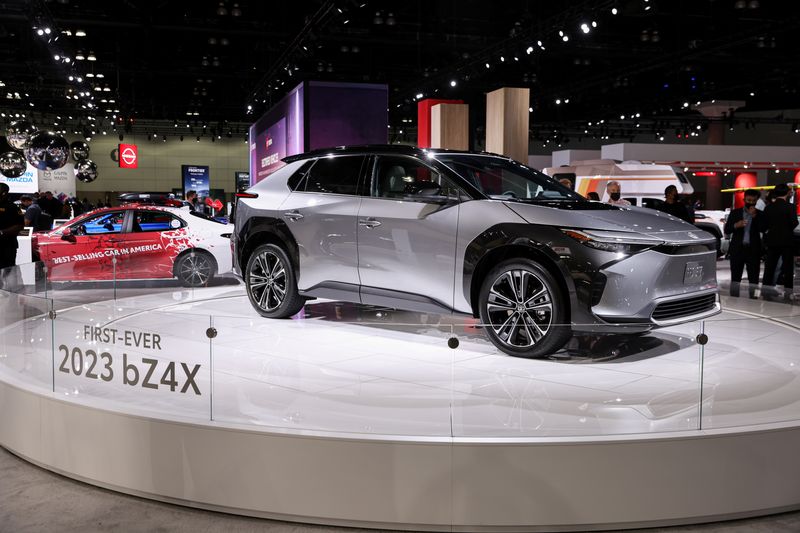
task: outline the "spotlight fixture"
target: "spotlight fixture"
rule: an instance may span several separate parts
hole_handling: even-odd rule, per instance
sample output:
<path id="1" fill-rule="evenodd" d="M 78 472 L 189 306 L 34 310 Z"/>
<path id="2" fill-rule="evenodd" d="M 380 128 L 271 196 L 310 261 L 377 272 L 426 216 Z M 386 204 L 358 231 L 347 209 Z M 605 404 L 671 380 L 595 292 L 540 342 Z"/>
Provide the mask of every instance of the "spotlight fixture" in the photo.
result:
<path id="1" fill-rule="evenodd" d="M 450 82 L 450 86 L 453 87 L 455 87 L 457 85 L 457 81 L 455 80 L 451 80 Z"/>

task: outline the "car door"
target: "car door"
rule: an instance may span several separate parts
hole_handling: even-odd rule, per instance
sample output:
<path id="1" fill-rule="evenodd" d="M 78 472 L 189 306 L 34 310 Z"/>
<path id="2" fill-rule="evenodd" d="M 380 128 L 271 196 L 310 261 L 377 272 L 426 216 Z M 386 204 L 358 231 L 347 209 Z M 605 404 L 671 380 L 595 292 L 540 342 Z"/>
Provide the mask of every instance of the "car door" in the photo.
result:
<path id="1" fill-rule="evenodd" d="M 361 199 L 358 195 L 358 187 L 366 157 L 362 155 L 342 155 L 319 158 L 310 168 L 294 190 L 281 205 L 279 213 L 298 244 L 300 263 L 297 288 L 301 291 L 314 290 L 316 295 L 346 299 L 357 299 L 359 281 L 356 236 L 356 219 Z"/>
<path id="2" fill-rule="evenodd" d="M 173 260 L 182 250 L 188 247 L 188 238 L 186 234 L 186 222 L 166 210 L 153 208 L 131 210 L 131 219 L 124 232 L 118 237 L 119 262 L 124 278 L 131 279 L 173 278 Z"/>
<path id="3" fill-rule="evenodd" d="M 53 239 L 40 245 L 40 255 L 47 265 L 51 281 L 111 280 L 120 275 L 119 265 L 114 263 L 118 238 L 122 231 L 125 214 L 124 209 L 104 212 L 78 220 L 57 233 L 52 234 Z"/>
<path id="4" fill-rule="evenodd" d="M 358 239 L 359 275 L 362 283 L 361 298 L 364 304 L 387 305 L 422 310 L 428 309 L 441 311 L 440 307 L 453 308 L 455 257 L 460 191 L 449 179 L 418 159 L 410 156 L 381 155 L 376 157 L 372 168 L 369 193 L 362 201 L 358 214 Z M 392 299 L 398 299 L 397 305 L 393 305 Z"/>

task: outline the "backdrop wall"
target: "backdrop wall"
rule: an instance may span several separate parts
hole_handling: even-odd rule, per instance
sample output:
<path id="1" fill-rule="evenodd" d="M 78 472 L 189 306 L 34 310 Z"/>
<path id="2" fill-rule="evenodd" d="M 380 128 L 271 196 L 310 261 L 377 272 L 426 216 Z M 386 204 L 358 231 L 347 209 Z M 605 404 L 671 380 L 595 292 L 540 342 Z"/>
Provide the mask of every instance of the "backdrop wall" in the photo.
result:
<path id="1" fill-rule="evenodd" d="M 148 141 L 146 136 L 125 135 L 123 143 L 137 144 L 139 160 L 137 169 L 121 169 L 110 155 L 120 142 L 117 135 L 99 135 L 90 142 L 90 158 L 98 164 L 98 179 L 91 183 L 77 183 L 77 194 L 79 198 L 88 197 L 95 200 L 107 192 L 115 193 L 143 191 L 169 191 L 182 187 L 181 165 L 208 165 L 210 172 L 210 188 L 215 189 L 224 189 L 226 193 L 235 193 L 235 171 L 248 171 L 248 147 L 241 135 L 230 138 L 223 136 L 212 143 L 208 136 L 202 137 L 198 144 L 194 136 L 186 135 L 182 142 L 176 137 L 168 137 L 166 142 L 159 141 Z M 70 142 L 79 139 L 67 136 Z"/>

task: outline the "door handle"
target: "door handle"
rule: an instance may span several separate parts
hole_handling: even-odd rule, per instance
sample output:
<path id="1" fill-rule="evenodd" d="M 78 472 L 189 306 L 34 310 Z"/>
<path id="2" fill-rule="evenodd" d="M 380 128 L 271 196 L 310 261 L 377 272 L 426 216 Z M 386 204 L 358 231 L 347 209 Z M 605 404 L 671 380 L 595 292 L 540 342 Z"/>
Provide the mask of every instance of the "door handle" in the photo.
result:
<path id="1" fill-rule="evenodd" d="M 374 218 L 369 217 L 366 219 L 359 219 L 358 224 L 368 229 L 372 229 L 373 228 L 381 225 L 381 222 Z"/>
<path id="2" fill-rule="evenodd" d="M 304 215 L 300 213 L 300 212 L 296 210 L 292 210 L 285 213 L 284 214 L 285 217 L 293 221 L 296 221 L 301 219 L 304 218 Z"/>

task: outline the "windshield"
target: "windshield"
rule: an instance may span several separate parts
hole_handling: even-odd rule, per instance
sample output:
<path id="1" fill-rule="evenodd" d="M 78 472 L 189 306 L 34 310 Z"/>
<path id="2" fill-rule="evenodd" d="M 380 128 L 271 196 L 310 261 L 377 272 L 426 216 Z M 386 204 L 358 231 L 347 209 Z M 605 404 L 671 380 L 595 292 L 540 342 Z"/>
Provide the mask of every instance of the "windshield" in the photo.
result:
<path id="1" fill-rule="evenodd" d="M 441 154 L 436 158 L 492 199 L 524 201 L 586 201 L 584 198 L 552 178 L 531 168 L 502 157 L 462 154 Z"/>

